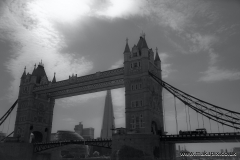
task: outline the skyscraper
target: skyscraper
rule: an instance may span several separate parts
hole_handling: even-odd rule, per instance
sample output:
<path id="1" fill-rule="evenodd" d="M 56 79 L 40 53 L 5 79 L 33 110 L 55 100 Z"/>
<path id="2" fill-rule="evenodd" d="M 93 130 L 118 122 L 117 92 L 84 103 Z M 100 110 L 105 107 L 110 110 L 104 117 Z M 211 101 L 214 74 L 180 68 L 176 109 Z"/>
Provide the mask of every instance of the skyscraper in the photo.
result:
<path id="1" fill-rule="evenodd" d="M 83 126 L 82 122 L 79 122 L 79 125 L 75 125 L 75 129 L 74 127 L 75 132 L 79 134 L 80 135 L 82 135 L 83 130 Z"/>
<path id="2" fill-rule="evenodd" d="M 112 131 L 114 130 L 110 130 L 116 127 L 115 126 L 114 119 L 113 108 L 111 95 L 111 91 L 109 90 L 108 89 L 105 101 L 104 112 L 102 125 L 101 134 L 101 138 L 112 138 Z"/>

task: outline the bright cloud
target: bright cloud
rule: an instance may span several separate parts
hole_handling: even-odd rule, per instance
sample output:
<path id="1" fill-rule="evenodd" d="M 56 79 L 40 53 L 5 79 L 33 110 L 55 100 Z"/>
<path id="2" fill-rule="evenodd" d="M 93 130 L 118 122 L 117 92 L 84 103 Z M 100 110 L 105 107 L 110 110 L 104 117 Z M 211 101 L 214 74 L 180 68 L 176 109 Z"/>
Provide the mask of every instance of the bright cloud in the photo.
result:
<path id="1" fill-rule="evenodd" d="M 63 53 L 65 54 L 59 52 L 65 45 L 64 39 L 60 33 L 54 28 L 52 23 L 45 18 L 41 17 L 38 17 L 38 14 L 33 14 L 34 10 L 25 10 L 24 3 L 21 4 L 19 0 L 19 3 L 9 3 L 8 6 L 9 10 L 6 10 L 0 18 L 0 31 L 1 39 L 11 41 L 12 45 L 12 54 L 10 60 L 6 62 L 6 66 L 9 73 L 12 75 L 13 79 L 10 90 L 11 97 L 17 97 L 19 86 L 19 80 L 23 71 L 24 65 L 27 65 L 27 70 L 30 74 L 32 72 L 34 64 L 42 59 L 48 76 L 53 78 L 53 72 L 57 72 L 57 80 L 66 79 L 70 73 L 74 73 L 80 75 L 85 73 L 92 69 L 93 64 L 84 57 L 79 57 L 74 53 Z M 44 16 L 44 13 L 41 13 L 41 16 Z M 50 77 L 48 80 L 52 80 Z"/>
<path id="2" fill-rule="evenodd" d="M 161 63 L 162 71 L 162 76 L 163 78 L 167 78 L 171 72 L 176 71 L 171 68 L 171 64 L 167 63 L 167 58 L 168 60 L 169 56 L 167 53 L 161 53 L 159 54 L 162 64 Z"/>
<path id="3" fill-rule="evenodd" d="M 118 68 L 123 67 L 123 59 L 122 59 L 118 61 L 110 67 L 110 69 L 114 69 Z"/>
<path id="4" fill-rule="evenodd" d="M 191 52 L 208 51 L 211 47 L 211 45 L 217 41 L 217 38 L 215 36 L 211 35 L 202 35 L 199 33 L 195 33 L 193 34 L 187 34 L 187 38 L 189 38 L 189 39 L 193 44 L 190 48 L 190 52 Z"/>
<path id="5" fill-rule="evenodd" d="M 70 23 L 74 22 L 84 15 L 88 14 L 90 11 L 89 1 L 85 0 L 78 1 L 80 0 L 36 0 L 34 1 L 29 2 L 28 7 L 29 10 L 33 11 L 33 14 L 37 15 L 37 16 L 42 18 L 46 18 L 62 22 L 70 22 Z M 40 17 L 43 16 L 45 17 Z"/>
<path id="6" fill-rule="evenodd" d="M 238 71 L 224 69 L 220 69 L 217 67 L 209 67 L 207 71 L 201 73 L 204 75 L 200 78 L 200 81 L 211 82 L 226 80 L 239 80 L 240 78 L 240 72 Z"/>

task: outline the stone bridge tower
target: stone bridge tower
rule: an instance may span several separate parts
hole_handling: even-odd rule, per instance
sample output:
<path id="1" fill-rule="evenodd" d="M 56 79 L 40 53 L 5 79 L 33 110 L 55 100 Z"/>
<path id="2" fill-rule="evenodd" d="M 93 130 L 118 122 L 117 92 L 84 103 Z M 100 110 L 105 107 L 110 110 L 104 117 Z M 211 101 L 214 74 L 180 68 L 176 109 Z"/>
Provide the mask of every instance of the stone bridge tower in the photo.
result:
<path id="1" fill-rule="evenodd" d="M 164 159 L 175 160 L 175 144 L 171 143 L 161 142 L 160 141 L 159 135 L 164 134 L 163 106 L 162 101 L 162 87 L 149 75 L 149 71 L 157 76 L 161 79 L 161 62 L 158 53 L 157 49 L 154 57 L 153 49 L 149 49 L 144 35 L 142 35 L 138 41 L 137 45 L 134 45 L 131 52 L 127 41 L 124 52 L 124 76 L 125 94 L 126 130 L 125 134 L 121 133 L 117 133 L 113 135 L 112 148 L 112 155 L 113 159 L 119 156 L 126 157 L 127 155 L 129 159 L 138 159 L 138 157 L 134 157 L 134 155 L 142 154 L 145 159 Z M 128 156 L 132 156 L 131 158 Z"/>
<path id="2" fill-rule="evenodd" d="M 149 49 L 145 39 L 144 35 L 139 38 L 138 44 L 133 46 L 132 51 L 130 51 L 129 46 L 127 41 L 124 53 L 124 77 L 126 97 L 125 105 L 126 107 L 126 126 L 127 132 L 139 133 L 150 134 L 160 134 L 164 133 L 163 120 L 162 95 L 162 88 L 154 79 L 150 77 L 148 71 L 155 73 L 161 79 L 161 62 L 156 48 L 156 55 L 154 59 L 154 53 L 152 49 Z"/>
<path id="3" fill-rule="evenodd" d="M 43 65 L 41 61 L 36 69 L 36 64 L 32 73 L 32 74 L 26 73 L 26 67 L 23 74 L 21 78 L 19 93 L 18 100 L 18 105 L 17 114 L 14 131 L 14 137 L 19 138 L 20 141 L 27 142 L 45 142 L 50 140 L 50 137 L 52 125 L 53 111 L 55 100 L 48 97 L 48 95 L 35 95 L 33 92 L 33 87 L 41 85 L 46 85 L 56 82 L 55 75 L 52 82 L 49 82 L 46 74 L 44 69 L 44 65 Z M 29 138 L 32 137 L 32 139 Z"/>

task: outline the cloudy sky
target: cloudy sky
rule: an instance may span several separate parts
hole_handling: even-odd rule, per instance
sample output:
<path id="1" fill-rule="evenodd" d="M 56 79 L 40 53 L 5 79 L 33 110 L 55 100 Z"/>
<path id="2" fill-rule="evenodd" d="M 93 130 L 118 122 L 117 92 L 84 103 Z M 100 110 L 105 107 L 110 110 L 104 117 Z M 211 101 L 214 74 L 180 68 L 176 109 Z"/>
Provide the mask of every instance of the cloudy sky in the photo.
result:
<path id="1" fill-rule="evenodd" d="M 0 0 L 0 89 L 0 112 L 2 116 L 17 99 L 21 75 L 26 65 L 28 73 L 32 73 L 35 63 L 43 61 L 48 78 L 52 80 L 55 71 L 57 80 L 65 80 L 73 73 L 80 76 L 123 66 L 123 53 L 127 37 L 129 40 L 130 48 L 138 42 L 140 34 L 144 31 L 149 48 L 157 48 L 162 61 L 163 77 L 165 81 L 182 90 L 203 100 L 234 111 L 239 112 L 240 74 L 239 55 L 240 47 L 240 2 L 236 0 L 142 0 Z M 57 100 L 55 105 L 52 132 L 63 129 L 68 130 L 73 130 L 74 126 L 82 121 L 85 127 L 95 127 L 95 137 L 99 137 L 100 133 L 106 91 Z M 125 107 L 124 88 L 112 90 L 116 127 L 125 127 Z M 169 134 L 176 134 L 173 97 L 164 90 L 166 129 Z M 187 149 L 194 151 L 218 151 L 222 148 L 231 148 L 237 144 L 228 144 L 186 144 Z M 179 129 L 186 130 L 186 117 L 183 104 L 177 101 Z M 16 113 L 16 108 L 5 125 L 0 127 L 0 131 L 9 133 L 13 130 Z M 197 128 L 197 120 L 192 118 L 191 121 L 193 130 Z M 212 121 L 212 132 L 218 132 L 217 125 Z M 209 120 L 205 119 L 205 127 L 210 133 Z M 230 128 L 224 126 L 224 131 L 233 132 Z M 196 117 L 196 113 L 190 110 L 192 117 Z M 202 120 L 200 126 L 203 127 Z M 219 130 L 223 130 L 222 125 Z"/>

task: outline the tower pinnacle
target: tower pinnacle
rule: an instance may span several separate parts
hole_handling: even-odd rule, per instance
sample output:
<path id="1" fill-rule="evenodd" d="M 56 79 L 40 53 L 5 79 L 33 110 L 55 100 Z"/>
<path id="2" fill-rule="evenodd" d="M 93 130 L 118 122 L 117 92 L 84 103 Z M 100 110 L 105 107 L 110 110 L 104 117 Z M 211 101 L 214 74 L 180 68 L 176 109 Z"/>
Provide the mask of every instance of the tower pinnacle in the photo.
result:
<path id="1" fill-rule="evenodd" d="M 128 43 L 128 38 L 126 38 L 126 44 L 125 48 L 124 53 L 129 53 L 130 51 L 130 49 Z"/>
<path id="2" fill-rule="evenodd" d="M 157 61 L 155 62 L 160 61 L 160 59 L 158 53 L 158 48 L 156 46 L 156 54 L 154 62 L 155 61 Z"/>
<path id="3" fill-rule="evenodd" d="M 54 71 L 54 76 L 52 82 L 52 83 L 56 83 L 55 73 L 56 74 Z"/>
<path id="4" fill-rule="evenodd" d="M 24 71 L 21 78 L 22 79 L 26 77 L 26 67 L 25 65 Z"/>

